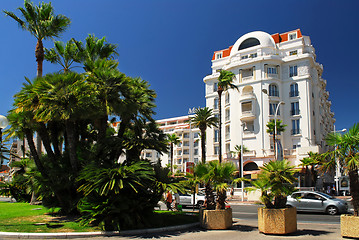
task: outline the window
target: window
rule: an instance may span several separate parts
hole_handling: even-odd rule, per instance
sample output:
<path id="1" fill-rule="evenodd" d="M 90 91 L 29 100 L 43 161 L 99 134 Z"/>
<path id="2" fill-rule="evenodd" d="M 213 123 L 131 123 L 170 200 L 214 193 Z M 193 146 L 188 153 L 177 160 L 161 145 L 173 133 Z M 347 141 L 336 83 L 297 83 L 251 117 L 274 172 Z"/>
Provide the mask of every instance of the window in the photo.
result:
<path id="1" fill-rule="evenodd" d="M 177 162 L 177 164 L 182 164 L 182 159 L 178 159 Z"/>
<path id="2" fill-rule="evenodd" d="M 297 76 L 298 76 L 297 71 L 297 66 L 290 66 L 290 71 L 289 75 L 290 77 Z"/>
<path id="3" fill-rule="evenodd" d="M 222 58 L 222 53 L 217 53 L 216 55 L 216 59 L 218 59 Z"/>
<path id="4" fill-rule="evenodd" d="M 188 158 L 184 158 L 183 161 L 183 163 L 187 163 L 188 162 Z"/>
<path id="5" fill-rule="evenodd" d="M 225 110 L 225 121 L 230 121 L 230 109 L 229 108 Z"/>
<path id="6" fill-rule="evenodd" d="M 214 146 L 214 154 L 217 155 L 219 154 L 219 146 Z"/>
<path id="7" fill-rule="evenodd" d="M 230 139 L 230 125 L 226 125 L 228 126 L 225 126 L 225 138 L 226 140 Z"/>
<path id="8" fill-rule="evenodd" d="M 197 132 L 193 134 L 193 138 L 198 138 L 199 137 L 199 133 Z"/>
<path id="9" fill-rule="evenodd" d="M 298 85 L 297 83 L 293 83 L 295 84 L 291 84 L 290 87 L 290 97 L 294 97 L 299 96 Z"/>
<path id="10" fill-rule="evenodd" d="M 290 114 L 293 116 L 294 115 L 299 115 L 300 112 L 299 107 L 299 102 L 292 102 L 291 105 L 291 110 Z"/>
<path id="11" fill-rule="evenodd" d="M 226 153 L 230 153 L 231 152 L 230 149 L 230 144 L 229 143 L 225 145 L 227 146 L 225 147 Z"/>
<path id="12" fill-rule="evenodd" d="M 218 98 L 215 98 L 214 100 L 214 104 L 213 109 L 218 109 Z"/>
<path id="13" fill-rule="evenodd" d="M 291 134 L 293 135 L 301 133 L 300 132 L 300 124 L 299 119 L 295 119 L 297 120 L 292 120 L 292 130 Z"/>
<path id="14" fill-rule="evenodd" d="M 274 103 L 269 103 L 269 115 L 275 115 L 276 110 L 278 105 L 278 102 Z M 277 116 L 278 115 L 279 117 L 280 113 L 280 108 L 278 108 Z"/>
<path id="15" fill-rule="evenodd" d="M 295 32 L 296 33 L 292 33 L 288 34 L 288 38 L 289 40 L 293 40 L 297 38 L 297 33 Z"/>
<path id="16" fill-rule="evenodd" d="M 269 87 L 269 96 L 274 96 L 279 97 L 279 92 L 277 87 L 278 86 L 274 84 L 270 84 Z"/>
<path id="17" fill-rule="evenodd" d="M 275 67 L 267 67 L 267 74 L 277 74 L 277 68 Z"/>
<path id="18" fill-rule="evenodd" d="M 194 158 L 194 162 L 196 165 L 199 161 L 199 159 L 198 158 Z"/>
<path id="19" fill-rule="evenodd" d="M 198 147 L 199 145 L 199 141 L 195 141 L 193 145 L 194 147 Z"/>
<path id="20" fill-rule="evenodd" d="M 246 122 L 246 125 L 244 129 L 244 133 L 253 133 L 254 131 L 254 121 L 250 121 Z"/>
<path id="21" fill-rule="evenodd" d="M 183 150 L 183 154 L 186 155 L 190 154 L 189 153 L 189 151 L 190 150 L 187 149 Z"/>
<path id="22" fill-rule="evenodd" d="M 179 150 L 177 155 L 182 155 L 182 150 Z"/>
<path id="23" fill-rule="evenodd" d="M 184 141 L 183 144 L 185 146 L 189 146 L 189 141 Z"/>
<path id="24" fill-rule="evenodd" d="M 184 133 L 183 136 L 183 138 L 189 138 L 189 133 Z"/>
<path id="25" fill-rule="evenodd" d="M 238 49 L 239 50 L 245 49 L 251 47 L 255 46 L 260 45 L 260 41 L 256 38 L 249 38 L 245 40 L 244 40 L 240 45 Z"/>
<path id="26" fill-rule="evenodd" d="M 243 55 L 245 56 L 241 56 L 241 60 L 246 59 L 248 59 L 248 55 Z"/>
<path id="27" fill-rule="evenodd" d="M 199 153 L 198 149 L 194 149 L 194 155 L 198 155 L 198 151 Z"/>
<path id="28" fill-rule="evenodd" d="M 218 83 L 214 83 L 213 86 L 213 92 L 216 92 L 218 89 Z"/>
<path id="29" fill-rule="evenodd" d="M 257 57 L 257 53 L 253 53 L 252 55 L 251 53 L 249 57 L 252 58 L 256 58 Z"/>
<path id="30" fill-rule="evenodd" d="M 151 152 L 147 152 L 146 155 L 147 158 L 151 158 L 152 157 L 152 153 Z"/>
<path id="31" fill-rule="evenodd" d="M 214 131 L 214 142 L 218 142 L 219 140 L 219 131 L 220 130 L 216 129 Z"/>
<path id="32" fill-rule="evenodd" d="M 225 96 L 225 104 L 229 104 L 230 100 L 230 96 L 228 92 L 227 92 Z"/>
<path id="33" fill-rule="evenodd" d="M 297 50 L 293 50 L 295 51 L 290 51 L 289 54 L 290 56 L 297 55 Z"/>
<path id="34" fill-rule="evenodd" d="M 242 69 L 242 78 L 252 78 L 253 76 L 253 68 L 248 68 L 250 69 Z"/>
<path id="35" fill-rule="evenodd" d="M 252 103 L 251 101 L 249 102 L 243 102 L 242 105 L 242 113 L 251 112 L 252 110 Z"/>

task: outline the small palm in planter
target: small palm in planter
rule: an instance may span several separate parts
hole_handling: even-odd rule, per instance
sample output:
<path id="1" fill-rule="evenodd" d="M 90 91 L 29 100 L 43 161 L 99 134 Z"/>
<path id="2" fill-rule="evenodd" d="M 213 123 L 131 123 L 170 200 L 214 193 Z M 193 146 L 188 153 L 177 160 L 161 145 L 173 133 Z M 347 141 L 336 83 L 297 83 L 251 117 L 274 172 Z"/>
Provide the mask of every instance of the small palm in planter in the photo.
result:
<path id="1" fill-rule="evenodd" d="M 232 226 L 232 208 L 225 209 L 226 196 L 226 192 L 229 186 L 228 182 L 230 182 L 233 180 L 236 169 L 232 163 L 227 162 L 219 163 L 219 161 L 212 161 L 205 164 L 200 164 L 195 167 L 195 172 L 206 186 L 206 209 L 202 209 L 200 215 L 200 221 L 202 226 L 208 229 L 226 229 Z M 217 199 L 216 203 L 214 202 L 213 189 L 217 192 Z M 215 203 L 215 209 L 213 208 Z"/>
<path id="2" fill-rule="evenodd" d="M 265 164 L 260 168 L 262 172 L 258 175 L 258 179 L 252 182 L 253 187 L 246 189 L 250 190 L 261 189 L 261 195 L 260 200 L 266 206 L 263 208 L 258 208 L 258 227 L 260 232 L 271 234 L 286 234 L 294 232 L 297 230 L 296 214 L 296 208 L 286 208 L 287 196 L 291 195 L 293 192 L 297 191 L 293 184 L 296 180 L 293 174 L 297 171 L 290 164 L 288 160 L 284 160 L 282 161 L 271 161 Z"/>

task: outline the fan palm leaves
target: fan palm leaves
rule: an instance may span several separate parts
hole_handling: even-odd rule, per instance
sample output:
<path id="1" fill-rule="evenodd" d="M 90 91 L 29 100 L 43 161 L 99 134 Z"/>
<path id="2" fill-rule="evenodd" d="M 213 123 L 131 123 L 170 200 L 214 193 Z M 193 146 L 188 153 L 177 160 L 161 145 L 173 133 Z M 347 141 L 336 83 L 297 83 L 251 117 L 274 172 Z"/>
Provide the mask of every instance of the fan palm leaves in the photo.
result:
<path id="1" fill-rule="evenodd" d="M 206 163 L 206 131 L 207 127 L 217 127 L 218 119 L 218 118 L 213 115 L 213 110 L 207 107 L 203 107 L 205 108 L 199 108 L 195 109 L 195 113 L 194 117 L 190 119 L 190 120 L 194 126 L 199 128 L 201 133 L 201 139 L 202 163 Z"/>
<path id="2" fill-rule="evenodd" d="M 334 147 L 334 150 L 328 152 L 323 154 L 323 156 L 326 159 L 323 165 L 323 169 L 330 170 L 334 170 L 336 166 L 339 162 L 339 167 L 343 167 L 346 173 L 348 173 L 350 182 L 350 192 L 353 198 L 352 202 L 354 210 L 354 215 L 359 217 L 359 179 L 358 175 L 359 163 L 359 124 L 357 123 L 350 128 L 348 132 L 344 134 L 336 133 L 330 133 L 326 138 L 327 144 Z"/>
<path id="3" fill-rule="evenodd" d="M 69 71 L 73 68 L 72 65 L 75 62 L 80 62 L 81 60 L 80 51 L 75 43 L 73 39 L 70 39 L 66 44 L 60 41 L 55 41 L 54 43 L 54 47 L 50 49 L 45 49 L 45 60 L 46 60 L 54 64 L 59 64 L 64 72 L 68 72 Z"/>
<path id="4" fill-rule="evenodd" d="M 218 79 L 218 89 L 217 91 L 219 99 L 218 103 L 219 111 L 219 161 L 222 162 L 222 113 L 222 104 L 221 100 L 223 91 L 227 91 L 229 89 L 235 89 L 239 90 L 237 86 L 233 84 L 233 81 L 235 77 L 235 75 L 233 72 L 225 70 L 220 70 L 220 75 Z"/>

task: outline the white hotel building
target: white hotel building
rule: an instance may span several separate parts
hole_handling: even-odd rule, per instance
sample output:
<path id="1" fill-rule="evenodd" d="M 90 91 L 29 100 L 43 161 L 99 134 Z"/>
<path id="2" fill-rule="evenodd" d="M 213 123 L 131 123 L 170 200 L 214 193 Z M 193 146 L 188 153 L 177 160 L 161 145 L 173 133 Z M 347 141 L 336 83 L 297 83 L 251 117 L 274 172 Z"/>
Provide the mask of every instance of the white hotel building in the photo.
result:
<path id="1" fill-rule="evenodd" d="M 251 151 L 244 154 L 244 172 L 256 169 L 274 157 L 273 144 L 273 137 L 268 133 L 266 125 L 274 116 L 277 105 L 281 102 L 277 118 L 287 125 L 286 130 L 276 137 L 280 140 L 283 150 L 284 158 L 289 159 L 294 165 L 299 165 L 302 158 L 306 157 L 308 152 L 324 152 L 327 147 L 324 140 L 327 134 L 333 130 L 334 114 L 330 109 L 331 103 L 328 99 L 329 94 L 326 90 L 326 80 L 322 79 L 323 66 L 316 62 L 315 50 L 308 36 L 302 36 L 301 31 L 298 29 L 287 33 L 270 35 L 264 32 L 258 31 L 248 33 L 239 38 L 232 46 L 226 49 L 214 52 L 212 63 L 212 74 L 203 78 L 206 88 L 206 106 L 214 109 L 214 113 L 218 114 L 218 102 L 217 85 L 220 68 L 235 73 L 234 83 L 239 90 L 231 89 L 222 93 L 222 147 L 223 159 L 231 161 L 238 165 L 237 157 L 230 153 L 236 145 L 241 145 L 242 135 L 244 146 Z M 213 160 L 218 159 L 218 150 L 219 146 L 217 129 L 207 129 L 207 160 Z"/>

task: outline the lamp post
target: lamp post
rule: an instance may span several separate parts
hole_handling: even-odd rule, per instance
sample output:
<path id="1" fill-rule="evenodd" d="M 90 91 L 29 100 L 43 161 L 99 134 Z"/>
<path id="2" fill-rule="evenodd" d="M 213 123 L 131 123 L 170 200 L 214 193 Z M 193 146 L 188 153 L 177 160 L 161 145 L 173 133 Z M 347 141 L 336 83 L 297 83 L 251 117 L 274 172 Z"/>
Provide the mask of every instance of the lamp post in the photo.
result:
<path id="1" fill-rule="evenodd" d="M 1 115 L 0 116 L 0 160 L 1 164 L 3 163 L 2 154 L 2 129 L 6 128 L 9 124 L 8 120 L 5 116 Z"/>
<path id="2" fill-rule="evenodd" d="M 241 178 L 245 177 L 244 176 L 243 171 L 244 171 L 243 160 L 243 133 L 247 128 L 246 123 L 242 123 L 241 140 Z M 241 181 L 241 200 L 243 203 L 244 199 L 244 181 Z"/>
<path id="3" fill-rule="evenodd" d="M 190 115 L 194 114 L 196 109 L 194 108 L 189 108 L 188 112 L 189 126 L 189 159 L 190 159 L 189 161 L 194 163 L 194 161 L 192 161 L 193 157 L 192 148 L 193 141 L 192 136 L 192 129 Z"/>
<path id="4" fill-rule="evenodd" d="M 336 155 L 335 157 L 336 159 L 336 169 L 335 176 L 336 190 L 336 194 L 339 195 L 339 177 L 341 177 L 341 175 L 339 163 L 339 160 Z M 336 130 L 335 125 L 334 126 L 334 131 L 333 129 L 332 133 L 343 133 L 347 131 L 347 129 Z M 335 145 L 335 148 L 337 148 L 337 145 Z"/>

